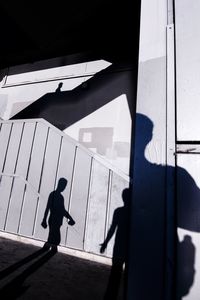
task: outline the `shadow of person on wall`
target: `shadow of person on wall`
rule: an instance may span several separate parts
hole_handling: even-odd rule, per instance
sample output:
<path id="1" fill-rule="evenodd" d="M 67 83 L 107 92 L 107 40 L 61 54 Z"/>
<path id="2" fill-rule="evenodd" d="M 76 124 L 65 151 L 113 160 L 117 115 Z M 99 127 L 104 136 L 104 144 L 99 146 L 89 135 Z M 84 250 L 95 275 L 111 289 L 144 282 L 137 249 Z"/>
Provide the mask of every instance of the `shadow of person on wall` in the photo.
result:
<path id="1" fill-rule="evenodd" d="M 87 78 L 87 81 L 83 81 L 78 85 L 70 89 L 70 85 L 63 90 L 63 82 L 59 83 L 54 92 L 50 92 L 45 94 L 13 116 L 9 119 L 19 119 L 42 118 L 49 122 L 61 130 L 65 130 L 65 129 L 93 113 L 119 97 L 119 96 L 126 95 L 127 102 L 131 116 L 134 114 L 135 87 L 129 82 L 135 82 L 136 78 L 136 71 L 124 72 L 115 72 L 118 67 L 114 64 L 98 72 L 91 78 Z M 22 107 L 25 105 L 21 103 Z"/>
<path id="2" fill-rule="evenodd" d="M 60 229 L 63 223 L 63 219 L 64 217 L 68 220 L 68 224 L 72 226 L 76 223 L 75 222 L 71 216 L 66 210 L 64 204 L 64 198 L 62 194 L 62 193 L 66 187 L 68 181 L 64 178 L 60 178 L 58 182 L 57 189 L 54 191 L 50 193 L 42 222 L 41 224 L 43 228 L 47 229 L 47 218 L 49 213 L 48 226 L 49 224 L 49 232 L 48 239 L 44 246 L 44 248 L 50 249 L 48 248 L 50 248 L 56 252 L 57 251 L 57 247 L 60 243 L 61 239 L 61 236 Z"/>
<path id="3" fill-rule="evenodd" d="M 118 295 L 123 272 L 123 267 L 125 267 L 125 275 L 126 273 L 126 268 L 127 258 L 128 246 L 129 224 L 129 215 L 130 189 L 129 188 L 123 190 L 122 194 L 122 198 L 124 203 L 124 207 L 118 207 L 114 212 L 112 222 L 107 234 L 105 241 L 100 245 L 100 253 L 104 253 L 108 243 L 116 231 L 114 246 L 113 249 L 112 265 L 109 279 L 104 299 L 109 300 L 107 299 L 113 300 L 117 299 Z"/>
<path id="4" fill-rule="evenodd" d="M 183 280 L 181 289 L 189 293 L 194 281 L 195 252 L 190 250 L 194 246 L 189 238 L 184 239 L 183 244 L 177 243 L 177 228 L 193 232 L 200 232 L 200 224 L 199 220 L 200 212 L 200 190 L 195 181 L 188 171 L 182 167 L 178 166 L 179 162 L 179 154 L 177 154 L 177 164 L 176 168 L 165 164 L 165 157 L 160 157 L 164 152 L 160 151 L 166 139 L 161 136 L 162 132 L 157 128 L 157 137 L 161 140 L 155 140 L 153 136 L 154 126 L 153 122 L 146 116 L 141 114 L 136 114 L 135 130 L 134 169 L 134 179 L 133 194 L 131 203 L 130 234 L 128 266 L 128 298 L 152 299 L 156 300 L 165 299 L 173 299 L 176 290 L 177 280 L 176 276 L 177 268 L 177 261 L 175 260 L 188 256 L 193 257 L 185 262 L 189 271 L 188 276 Z M 169 175 L 169 181 L 166 181 L 166 174 Z M 166 298 L 167 291 L 169 293 L 171 297 Z M 176 191 L 172 190 L 176 182 Z M 165 197 L 171 193 L 172 197 Z M 180 294 L 179 300 L 184 295 Z M 176 205 L 174 200 L 176 195 Z"/>
<path id="5" fill-rule="evenodd" d="M 63 92 L 61 90 L 61 89 L 63 85 L 63 82 L 60 82 L 58 85 L 58 86 L 55 91 L 57 93 Z"/>

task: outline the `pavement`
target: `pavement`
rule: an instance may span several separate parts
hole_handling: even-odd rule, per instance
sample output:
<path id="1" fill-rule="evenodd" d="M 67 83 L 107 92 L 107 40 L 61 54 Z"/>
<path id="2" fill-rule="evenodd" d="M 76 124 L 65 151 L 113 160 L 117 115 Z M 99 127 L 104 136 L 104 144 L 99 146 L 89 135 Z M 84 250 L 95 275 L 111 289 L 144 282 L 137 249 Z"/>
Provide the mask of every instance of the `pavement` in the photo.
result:
<path id="1" fill-rule="evenodd" d="M 111 268 L 109 261 L 90 255 L 84 257 L 84 252 L 81 256 L 81 252 L 74 252 L 73 255 L 64 252 L 60 246 L 57 252 L 42 248 L 43 243 L 36 243 L 36 245 L 29 240 L 18 238 L 8 238 L 7 235 L 0 234 L 0 299 L 3 300 L 13 299 L 30 300 L 34 299 L 39 300 L 73 300 L 103 300 L 107 285 Z M 121 282 L 120 291 L 118 296 L 118 300 L 122 300 L 123 282 Z"/>

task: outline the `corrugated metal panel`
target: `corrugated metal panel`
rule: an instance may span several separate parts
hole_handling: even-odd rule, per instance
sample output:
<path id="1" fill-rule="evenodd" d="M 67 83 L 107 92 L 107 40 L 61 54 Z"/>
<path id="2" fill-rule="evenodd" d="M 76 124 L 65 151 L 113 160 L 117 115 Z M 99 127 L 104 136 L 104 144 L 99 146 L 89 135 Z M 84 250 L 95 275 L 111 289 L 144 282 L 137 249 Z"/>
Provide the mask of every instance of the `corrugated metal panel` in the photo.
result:
<path id="1" fill-rule="evenodd" d="M 108 220 L 106 228 L 106 234 L 110 228 L 113 221 L 113 218 L 115 210 L 119 208 L 124 206 L 123 200 L 122 197 L 122 193 L 125 188 L 128 188 L 128 182 L 116 174 L 114 173 L 112 177 L 111 194 L 110 199 L 110 203 L 108 215 Z M 112 256 L 113 252 L 113 248 L 115 241 L 116 232 L 115 232 L 107 247 L 107 253 L 106 251 L 107 256 L 113 257 Z M 126 216 L 127 218 L 129 217 L 127 216 Z"/>
<path id="2" fill-rule="evenodd" d="M 12 123 L 8 124 L 2 124 L 0 134 L 0 154 L 1 152 L 0 159 L 0 170 L 2 171 L 4 167 L 5 160 L 7 152 L 7 148 L 9 143 L 10 133 L 12 125 Z"/>
<path id="3" fill-rule="evenodd" d="M 199 266 L 200 254 L 199 250 L 200 248 L 200 223 L 199 219 L 200 213 L 200 207 L 199 203 L 200 195 L 200 154 L 178 154 L 177 157 L 177 228 L 177 270 L 177 299 L 183 299 L 187 293 L 187 299 L 194 300 L 199 298 L 200 275 L 198 271 Z"/>
<path id="4" fill-rule="evenodd" d="M 108 195 L 109 173 L 109 169 L 106 168 L 98 162 L 94 161 L 92 180 L 91 187 L 89 203 L 88 214 L 87 225 L 85 245 L 85 251 L 99 253 L 99 244 L 104 241 L 106 220 L 106 215 L 108 203 Z"/>
<path id="5" fill-rule="evenodd" d="M 51 129 L 50 129 L 48 138 L 46 151 L 45 155 L 44 166 L 41 181 L 41 186 L 39 191 L 41 195 L 39 199 L 38 205 L 36 213 L 36 222 L 35 226 L 34 235 L 37 238 L 44 240 L 46 240 L 48 235 L 48 231 L 44 229 L 41 225 L 41 223 L 43 219 L 44 213 L 47 203 L 48 197 L 49 199 L 49 194 L 53 191 L 55 187 L 56 173 L 57 168 L 59 151 L 60 149 L 61 137 L 57 134 Z"/>
<path id="6" fill-rule="evenodd" d="M 49 216 L 58 212 L 57 220 L 60 216 L 61 224 L 54 223 L 57 228 L 54 232 L 57 242 L 64 246 L 99 254 L 99 245 L 104 239 L 109 228 L 114 210 L 121 205 L 121 191 L 129 185 L 128 177 L 120 173 L 85 148 L 45 121 L 40 119 L 27 120 L 5 121 L 1 123 L 0 140 L 0 165 L 1 169 L 0 198 L 0 229 L 21 235 L 31 237 L 45 241 L 49 240 L 52 235 L 52 229 L 42 227 L 42 222 L 46 211 L 46 221 L 49 225 Z M 65 218 L 69 212 L 75 223 L 72 227 Z M 49 211 L 48 200 L 52 191 L 54 196 L 53 204 Z M 114 241 L 114 237 L 105 255 L 111 256 Z M 65 183 L 62 188 L 63 179 Z"/>
<path id="7" fill-rule="evenodd" d="M 75 155 L 75 149 L 76 149 L 75 145 L 74 145 L 63 139 L 62 144 L 58 169 L 56 182 L 56 186 L 61 178 L 65 178 L 67 181 L 67 185 L 63 192 L 62 192 L 64 199 L 64 204 L 66 209 L 68 210 L 69 204 L 69 200 L 71 191 L 71 187 L 73 171 Z M 61 245 L 65 245 L 66 241 L 67 224 L 66 220 L 65 220 L 60 230 L 61 230 Z"/>
<path id="8" fill-rule="evenodd" d="M 12 192 L 10 200 L 9 208 L 6 225 L 5 230 L 8 231 L 16 233 L 18 230 L 19 222 L 21 214 L 21 210 L 22 206 L 24 193 L 25 189 L 25 182 L 21 180 L 20 176 L 15 178 L 14 177 Z M 26 175 L 28 171 L 28 168 L 30 156 L 32 145 L 35 128 L 36 125 L 33 123 L 27 123 L 24 127 L 22 139 L 16 168 L 16 173 L 26 179 Z"/>
<path id="9" fill-rule="evenodd" d="M 36 129 L 31 157 L 27 178 L 28 182 L 32 185 L 26 185 L 26 191 L 24 197 L 24 203 L 22 211 L 22 215 L 19 230 L 20 234 L 27 236 L 32 236 L 36 210 L 38 198 L 38 195 L 34 192 L 39 190 L 40 182 L 41 178 L 41 174 L 43 163 L 46 146 L 46 144 L 48 133 L 48 128 L 42 124 L 38 122 Z"/>
<path id="10" fill-rule="evenodd" d="M 66 245 L 70 247 L 79 249 L 83 249 L 84 234 L 85 226 L 86 211 L 88 198 L 88 194 L 90 174 L 91 162 L 91 157 L 86 154 L 82 149 L 77 148 L 76 155 L 75 163 L 73 180 L 72 185 L 72 192 L 70 202 L 70 208 L 69 210 L 70 214 L 76 223 L 73 227 L 68 227 L 67 241 Z"/>
<path id="11" fill-rule="evenodd" d="M 13 173 L 16 171 L 17 159 L 18 161 L 19 148 L 21 141 L 22 132 L 23 128 L 23 122 L 19 123 L 13 124 L 9 144 L 8 146 L 6 159 L 4 168 L 3 172 L 8 173 Z M 1 205 L 0 216 L 0 229 L 4 229 L 5 224 L 7 216 L 9 206 L 10 198 L 13 186 L 14 179 L 11 177 L 3 177 L 1 181 L 0 192 Z"/>
<path id="12" fill-rule="evenodd" d="M 200 141 L 200 133 L 199 129 L 200 125 L 200 120 L 199 116 L 200 104 L 199 100 L 200 92 L 200 71 L 199 73 L 200 65 L 200 32 L 199 19 L 200 1 L 176 0 L 175 2 L 175 17 L 176 27 L 175 25 L 176 33 L 176 85 L 177 101 L 176 105 L 177 107 L 177 139 L 180 141 L 187 141 L 185 140 L 193 141 L 195 140 Z"/>

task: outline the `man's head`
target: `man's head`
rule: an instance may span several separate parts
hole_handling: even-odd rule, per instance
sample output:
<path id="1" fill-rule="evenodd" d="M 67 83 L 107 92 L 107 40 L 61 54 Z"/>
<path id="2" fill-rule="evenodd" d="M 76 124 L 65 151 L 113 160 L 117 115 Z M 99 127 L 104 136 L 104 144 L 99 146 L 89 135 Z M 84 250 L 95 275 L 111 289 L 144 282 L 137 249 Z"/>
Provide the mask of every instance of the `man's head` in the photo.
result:
<path id="1" fill-rule="evenodd" d="M 60 192 L 61 192 L 66 188 L 67 184 L 67 180 L 64 178 L 60 178 L 57 186 L 57 190 Z"/>

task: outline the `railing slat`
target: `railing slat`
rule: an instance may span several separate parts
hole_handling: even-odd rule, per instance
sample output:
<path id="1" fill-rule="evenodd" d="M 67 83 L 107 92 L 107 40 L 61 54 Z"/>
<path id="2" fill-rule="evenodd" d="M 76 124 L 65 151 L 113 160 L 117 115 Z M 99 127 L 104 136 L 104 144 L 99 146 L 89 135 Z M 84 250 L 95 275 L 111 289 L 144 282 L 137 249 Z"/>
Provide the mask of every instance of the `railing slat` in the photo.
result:
<path id="1" fill-rule="evenodd" d="M 25 186 L 25 182 L 22 181 L 20 177 L 14 179 L 9 209 L 7 219 L 7 221 L 5 225 L 5 230 L 10 232 L 17 233 L 20 216 Z M 27 123 L 24 128 L 21 145 L 20 147 L 19 156 L 16 168 L 16 173 L 24 178 L 26 178 L 26 176 L 28 168 L 29 160 L 31 149 L 34 132 L 35 128 L 35 124 L 31 123 Z"/>
<path id="2" fill-rule="evenodd" d="M 118 208 L 123 207 L 124 203 L 123 204 L 122 193 L 125 188 L 128 188 L 128 183 L 122 178 L 116 174 L 114 172 L 112 179 L 111 194 L 110 201 L 110 205 L 108 215 L 108 222 L 106 230 L 106 235 L 112 223 L 115 210 Z M 109 242 L 107 248 L 107 253 L 106 251 L 107 256 L 112 257 L 113 249 L 113 247 L 115 243 L 116 232 L 115 232 L 112 238 Z M 123 226 L 123 224 L 119 224 L 119 226 Z M 126 216 L 127 218 L 129 217 L 127 216 Z"/>
<path id="3" fill-rule="evenodd" d="M 129 177 L 116 170 L 110 165 L 85 148 L 77 142 L 70 138 L 43 119 L 35 120 L 21 120 L 1 122 L 0 143 L 0 230 L 5 230 L 16 234 L 46 241 L 49 233 L 49 229 L 44 229 L 41 225 L 48 199 L 50 193 L 57 188 L 60 178 L 65 178 L 67 181 L 67 185 L 62 192 L 64 199 L 64 207 L 76 222 L 74 226 L 67 225 L 67 220 L 63 220 L 63 225 L 59 228 L 60 244 L 64 246 L 87 251 L 98 254 L 100 249 L 99 244 L 103 242 L 111 225 L 114 212 L 117 207 L 123 206 L 122 196 L 121 196 L 123 189 L 129 186 Z M 108 245 L 104 255 L 111 257 L 114 243 L 115 234 Z"/>
<path id="4" fill-rule="evenodd" d="M 10 139 L 9 145 L 7 150 L 7 154 L 4 168 L 4 172 L 9 172 L 13 173 L 15 172 L 18 155 L 19 148 L 23 126 L 23 123 L 16 123 L 18 124 L 13 124 Z M 4 227 L 7 214 L 8 204 L 9 206 L 10 195 L 14 179 L 9 177 L 3 177 L 1 181 L 0 190 L 0 204 L 1 208 L 0 213 L 0 229 L 4 231 Z"/>
<path id="5" fill-rule="evenodd" d="M 30 163 L 28 176 L 27 180 L 33 187 L 38 192 L 40 179 L 42 165 L 44 156 L 46 142 L 47 138 L 48 128 L 39 122 L 36 129 L 34 142 L 32 151 Z M 22 212 L 21 221 L 19 231 L 20 234 L 27 236 L 32 236 L 33 227 L 38 196 L 33 190 L 30 186 L 27 186 L 24 198 L 24 204 Z"/>
<path id="6" fill-rule="evenodd" d="M 41 225 L 49 196 L 50 193 L 54 190 L 56 173 L 58 160 L 59 150 L 60 148 L 61 136 L 58 135 L 50 129 L 49 134 L 47 145 L 46 153 L 45 156 L 44 167 L 42 176 L 40 192 L 42 196 L 42 199 L 40 196 L 37 212 L 35 228 L 34 237 L 35 237 L 42 240 L 46 240 L 48 235 L 48 230 L 44 229 Z"/>
<path id="7" fill-rule="evenodd" d="M 0 133 L 0 170 L 2 171 L 4 166 L 7 153 L 7 149 L 9 144 L 10 133 L 12 125 L 11 121 L 9 124 L 2 124 L 1 130 Z"/>
<path id="8" fill-rule="evenodd" d="M 85 152 L 78 148 L 77 151 L 75 163 L 74 176 L 72 186 L 72 192 L 70 202 L 70 207 L 69 211 L 76 223 L 73 227 L 69 226 L 68 231 L 67 242 L 67 246 L 72 248 L 83 249 L 84 230 L 86 213 L 88 191 L 90 172 L 91 158 Z"/>
<path id="9" fill-rule="evenodd" d="M 91 187 L 89 203 L 88 220 L 86 235 L 85 246 L 85 250 L 89 252 L 99 253 L 99 244 L 104 241 L 104 234 L 106 222 L 106 216 L 107 204 L 108 194 L 109 174 L 109 170 L 96 161 L 94 161 L 93 169 L 93 173 Z"/>
<path id="10" fill-rule="evenodd" d="M 71 184 L 73 169 L 74 160 L 75 154 L 75 146 L 64 139 L 63 141 L 60 154 L 60 158 L 57 175 L 56 183 L 56 187 L 60 178 L 65 178 L 67 181 L 67 185 L 62 194 L 64 198 L 64 205 L 66 210 L 68 210 L 69 205 L 69 201 Z M 67 227 L 67 223 L 65 219 L 61 228 L 61 245 L 65 245 Z"/>

